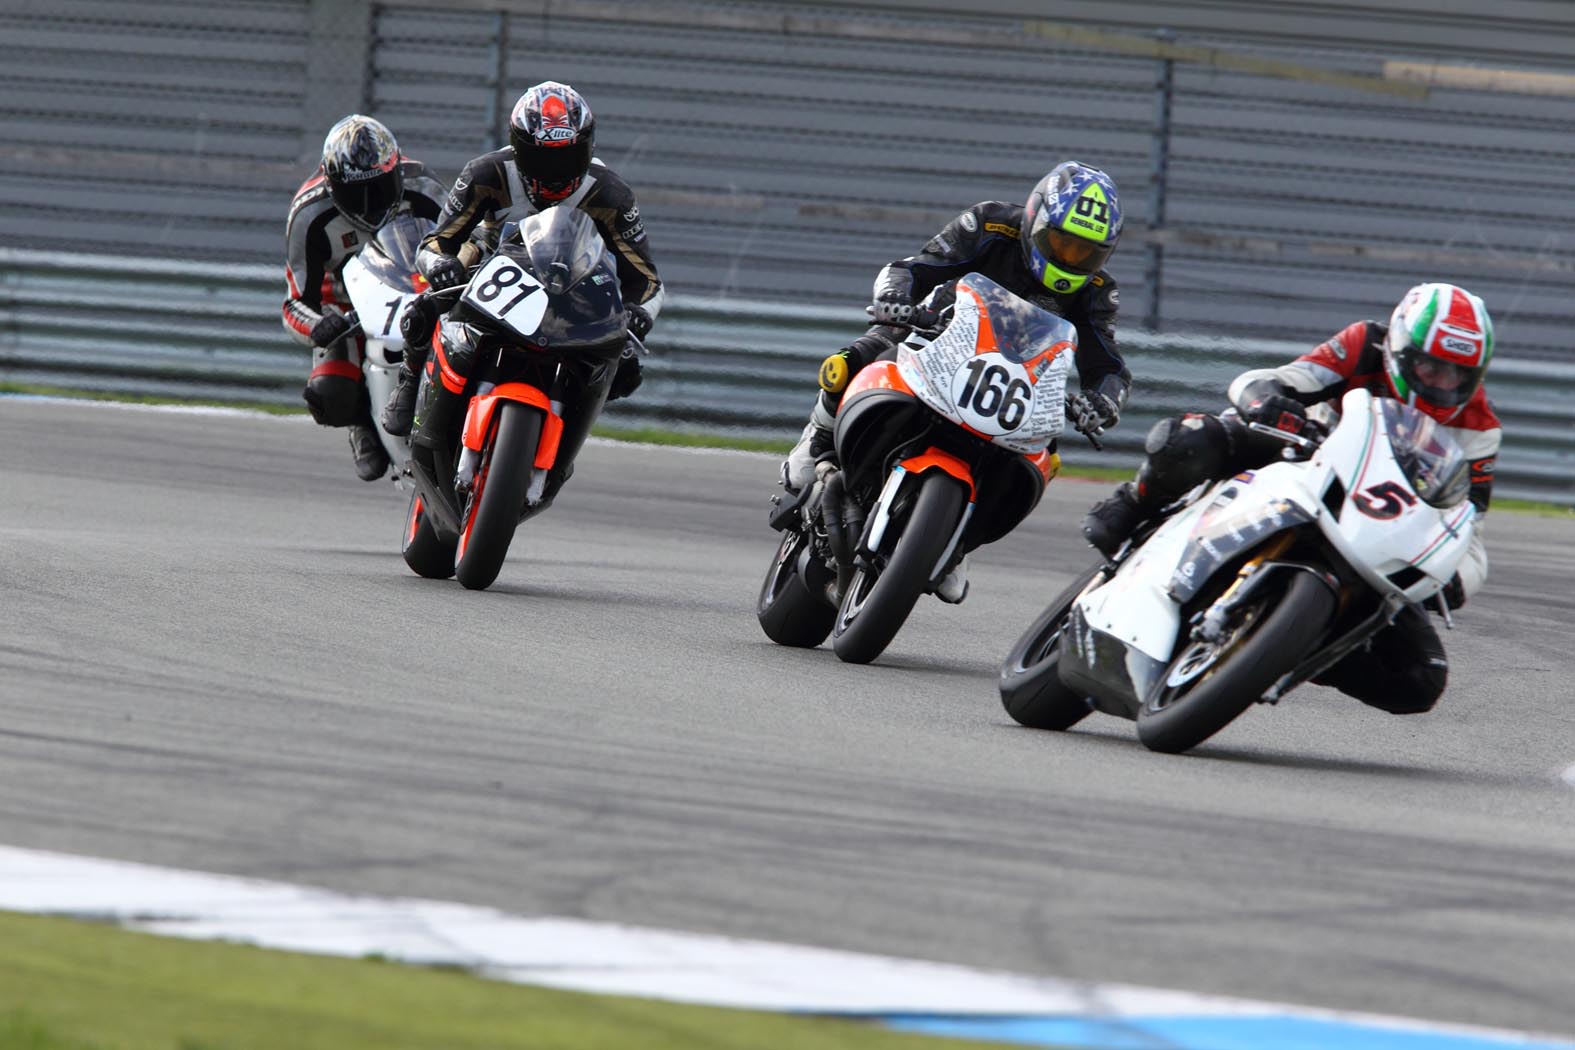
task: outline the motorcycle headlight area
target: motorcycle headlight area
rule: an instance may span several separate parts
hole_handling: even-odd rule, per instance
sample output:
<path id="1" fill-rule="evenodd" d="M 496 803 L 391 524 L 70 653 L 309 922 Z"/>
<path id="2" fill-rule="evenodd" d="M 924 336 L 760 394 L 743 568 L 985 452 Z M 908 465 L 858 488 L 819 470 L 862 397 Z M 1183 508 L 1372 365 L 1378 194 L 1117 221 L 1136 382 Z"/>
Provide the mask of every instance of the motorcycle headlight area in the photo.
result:
<path id="1" fill-rule="evenodd" d="M 1470 483 L 1469 462 L 1456 440 L 1431 417 L 1399 401 L 1384 398 L 1376 401 L 1395 458 L 1408 482 L 1419 497 L 1433 507 L 1442 509 L 1458 505 L 1469 495 Z"/>

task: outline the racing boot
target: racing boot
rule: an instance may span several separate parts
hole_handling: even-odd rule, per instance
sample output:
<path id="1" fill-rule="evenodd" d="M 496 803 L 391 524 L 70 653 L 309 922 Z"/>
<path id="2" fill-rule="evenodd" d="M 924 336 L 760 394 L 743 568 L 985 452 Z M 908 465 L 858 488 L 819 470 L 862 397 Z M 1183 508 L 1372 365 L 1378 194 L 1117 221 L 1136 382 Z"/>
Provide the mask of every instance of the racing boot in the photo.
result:
<path id="1" fill-rule="evenodd" d="M 364 481 L 371 482 L 382 478 L 390 466 L 390 459 L 376 430 L 370 422 L 361 422 L 348 426 L 349 442 L 354 457 L 357 476 Z"/>
<path id="2" fill-rule="evenodd" d="M 816 480 L 816 463 L 823 460 L 834 463 L 835 457 L 833 430 L 835 419 L 832 408 L 827 405 L 825 395 L 820 395 L 817 399 L 809 421 L 806 425 L 797 443 L 781 466 L 781 482 L 788 491 L 798 493 Z"/>
<path id="3" fill-rule="evenodd" d="M 1081 528 L 1086 540 L 1107 558 L 1111 557 L 1149 515 L 1139 498 L 1134 484 L 1129 482 L 1119 486 L 1113 495 L 1095 504 L 1084 517 Z"/>
<path id="4" fill-rule="evenodd" d="M 412 426 L 420 379 L 419 375 L 410 369 L 408 356 L 396 373 L 396 386 L 382 410 L 380 418 L 383 427 L 391 436 L 401 437 L 409 434 Z"/>
<path id="5" fill-rule="evenodd" d="M 965 554 L 948 574 L 937 584 L 934 593 L 943 602 L 954 605 L 961 604 L 968 594 L 969 582 L 967 575 L 968 555 Z"/>

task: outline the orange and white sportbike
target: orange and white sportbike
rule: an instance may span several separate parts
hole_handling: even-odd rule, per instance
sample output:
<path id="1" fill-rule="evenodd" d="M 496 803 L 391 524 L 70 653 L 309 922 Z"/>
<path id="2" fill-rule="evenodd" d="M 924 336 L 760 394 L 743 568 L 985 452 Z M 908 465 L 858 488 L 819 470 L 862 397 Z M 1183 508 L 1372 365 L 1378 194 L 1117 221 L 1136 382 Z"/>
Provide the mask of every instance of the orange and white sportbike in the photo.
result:
<path id="1" fill-rule="evenodd" d="M 1166 517 L 1141 529 L 1113 558 L 1081 575 L 1018 640 L 1001 667 L 1000 690 L 1007 712 L 1022 725 L 1065 731 L 1094 710 L 1136 721 L 1137 736 L 1151 750 L 1176 753 L 1190 749 L 1220 730 L 1256 702 L 1276 703 L 1299 685 L 1330 668 L 1391 622 L 1407 604 L 1433 604 L 1449 620 L 1442 594 L 1470 548 L 1477 515 L 1468 500 L 1469 466 L 1458 444 L 1429 417 L 1400 402 L 1355 389 L 1344 396 L 1339 422 L 1321 442 L 1253 424 L 1253 430 L 1287 441 L 1286 459 L 1194 490 Z"/>
<path id="2" fill-rule="evenodd" d="M 365 349 L 362 370 L 372 405 L 383 406 L 396 384 L 396 372 L 404 357 L 399 321 L 406 307 L 428 287 L 425 279 L 416 268 L 415 258 L 421 241 L 435 226 L 434 222 L 405 212 L 380 228 L 371 243 L 347 261 L 341 273 L 353 308 L 347 319 L 352 322 L 352 331 L 365 335 Z M 393 464 L 404 465 L 410 457 L 408 438 L 388 434 L 374 412 L 378 435 Z M 404 488 L 408 470 L 396 470 L 395 482 Z"/>
<path id="3" fill-rule="evenodd" d="M 1066 384 L 1077 336 L 1072 324 L 1014 295 L 981 274 L 971 274 L 957 281 L 949 322 L 938 333 L 910 332 L 892 361 L 875 361 L 860 372 L 842 395 L 833 436 L 841 467 L 797 493 L 774 497 L 770 522 L 783 536 L 758 597 L 757 615 L 766 634 L 781 645 L 815 647 L 831 634 L 836 655 L 846 662 L 870 663 L 890 644 L 922 594 L 931 593 L 968 551 L 1005 536 L 1033 510 L 1060 464 L 1054 445 L 1068 418 Z"/>
<path id="4" fill-rule="evenodd" d="M 565 406 L 598 414 L 610 377 L 626 347 L 639 345 L 628 329 L 614 259 L 589 217 L 576 208 L 552 208 L 523 220 L 516 232 L 507 226 L 497 252 L 477 268 L 465 286 L 427 294 L 432 297 L 459 295 L 433 337 L 434 351 L 418 394 L 418 404 L 427 404 L 432 383 L 469 396 L 468 407 L 440 449 L 412 448 L 415 488 L 406 520 L 402 555 L 412 570 L 429 579 L 455 577 L 468 589 L 485 589 L 495 581 L 519 524 L 548 507 L 555 493 L 551 475 L 566 479 L 574 452 L 562 450 Z M 468 361 L 468 376 L 460 377 L 445 362 Z"/>

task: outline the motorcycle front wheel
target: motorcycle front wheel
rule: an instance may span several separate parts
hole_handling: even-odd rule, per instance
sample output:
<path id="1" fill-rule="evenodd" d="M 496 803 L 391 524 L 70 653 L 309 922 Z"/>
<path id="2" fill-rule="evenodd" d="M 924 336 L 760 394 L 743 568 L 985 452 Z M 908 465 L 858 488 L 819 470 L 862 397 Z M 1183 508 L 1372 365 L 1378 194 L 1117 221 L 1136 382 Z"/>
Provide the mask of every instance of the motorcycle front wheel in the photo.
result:
<path id="1" fill-rule="evenodd" d="M 1006 711 L 1015 721 L 1026 727 L 1058 731 L 1069 729 L 1092 711 L 1084 694 L 1066 688 L 1058 675 L 1065 628 L 1073 604 L 1090 582 L 1102 572 L 1103 564 L 1082 573 L 1050 603 L 1045 611 L 1016 642 L 1003 662 L 999 675 L 999 692 Z"/>
<path id="2" fill-rule="evenodd" d="M 1144 701 L 1136 717 L 1138 739 L 1152 751 L 1181 754 L 1218 732 L 1262 697 L 1273 683 L 1298 663 L 1322 633 L 1336 611 L 1336 597 L 1327 585 L 1308 572 L 1294 571 L 1282 586 L 1276 580 L 1261 588 L 1240 617 L 1216 642 L 1188 639 L 1166 669 L 1162 680 Z"/>
<path id="3" fill-rule="evenodd" d="M 430 579 L 447 579 L 454 576 L 456 541 L 439 539 L 419 493 L 413 491 L 407 517 L 402 549 L 403 557 L 410 569 L 420 576 Z"/>
<path id="4" fill-rule="evenodd" d="M 499 574 L 523 511 L 543 424 L 542 412 L 512 401 L 498 406 L 492 437 L 484 449 L 464 515 L 455 568 L 457 578 L 466 589 L 479 590 L 490 586 Z"/>
<path id="5" fill-rule="evenodd" d="M 806 582 L 802 569 L 806 556 L 813 557 L 807 550 L 808 545 L 802 533 L 792 529 L 786 531 L 768 570 L 757 601 L 757 617 L 766 635 L 779 645 L 810 648 L 820 645 L 831 631 L 838 610 L 826 599 L 823 589 L 819 595 Z"/>
<path id="6" fill-rule="evenodd" d="M 955 532 L 968 498 L 967 490 L 952 476 L 936 471 L 924 475 L 906 521 L 893 521 L 889 528 L 901 528 L 885 568 L 877 574 L 866 568 L 857 569 L 844 594 L 831 630 L 835 654 L 846 663 L 869 663 L 879 656 L 899 632 L 920 596 L 928 591 L 931 574 Z"/>

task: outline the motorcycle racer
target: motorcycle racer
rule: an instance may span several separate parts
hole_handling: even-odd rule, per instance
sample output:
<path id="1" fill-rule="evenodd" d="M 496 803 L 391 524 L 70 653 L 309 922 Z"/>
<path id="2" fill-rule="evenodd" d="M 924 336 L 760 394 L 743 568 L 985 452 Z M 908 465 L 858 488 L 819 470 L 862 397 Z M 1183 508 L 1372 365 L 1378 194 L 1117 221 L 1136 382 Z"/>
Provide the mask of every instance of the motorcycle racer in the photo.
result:
<path id="1" fill-rule="evenodd" d="M 1502 431 L 1482 385 L 1493 350 L 1493 327 L 1482 299 L 1461 288 L 1445 283 L 1425 283 L 1408 290 L 1386 324 L 1371 320 L 1354 322 L 1305 355 L 1281 367 L 1247 371 L 1232 381 L 1227 394 L 1233 407 L 1218 416 L 1195 412 L 1160 421 L 1150 430 L 1136 478 L 1090 509 L 1082 525 L 1085 537 L 1108 558 L 1146 520 L 1197 485 L 1273 462 L 1284 444 L 1248 429 L 1255 422 L 1298 435 L 1329 418 L 1345 393 L 1355 388 L 1406 402 L 1434 419 L 1459 443 L 1470 463 L 1470 499 L 1480 514 L 1487 511 Z M 1367 645 L 1314 680 L 1396 715 L 1432 709 L 1447 682 L 1447 662 L 1439 637 L 1421 608 L 1408 607 Z M 1487 560 L 1479 520 L 1466 559 L 1444 593 L 1449 608 L 1458 608 L 1486 582 Z"/>
<path id="2" fill-rule="evenodd" d="M 840 395 L 858 371 L 895 349 L 914 320 L 927 321 L 952 301 L 954 281 L 972 272 L 981 273 L 1016 295 L 1073 323 L 1078 333 L 1075 361 L 1087 409 L 1078 429 L 1114 426 L 1125 403 L 1132 378 L 1117 347 L 1114 328 L 1120 298 L 1115 280 L 1102 268 L 1119 241 L 1123 222 L 1115 184 L 1103 171 L 1069 160 L 1055 167 L 1034 186 L 1023 206 L 994 200 L 978 203 L 954 218 L 915 255 L 888 264 L 876 277 L 868 313 L 877 322 L 866 334 L 822 361 L 819 373 L 820 393 L 799 440 L 782 466 L 782 484 L 795 493 L 814 481 L 818 463 L 834 466 L 833 431 Z M 967 591 L 965 567 L 960 566 L 936 591 L 944 601 L 958 602 Z"/>
<path id="3" fill-rule="evenodd" d="M 463 169 L 444 207 L 436 229 L 423 243 L 417 263 L 435 290 L 466 282 L 468 270 L 496 247 L 502 225 L 553 207 L 579 208 L 590 217 L 613 254 L 630 332 L 643 341 L 659 312 L 665 294 L 652 259 L 645 227 L 633 191 L 616 173 L 593 155 L 596 122 L 588 104 L 571 86 L 549 80 L 530 88 L 519 98 L 510 115 L 509 145 L 471 160 Z M 435 448 L 467 401 L 463 388 L 470 361 L 440 360 L 444 378 L 461 388 L 437 381 L 419 419 L 414 419 L 420 369 L 433 370 L 427 359 L 438 314 L 430 307 L 423 313 L 409 310 L 401 322 L 407 352 L 382 420 L 390 434 L 412 433 L 413 444 Z M 638 356 L 628 350 L 608 382 L 594 386 L 564 410 L 563 462 L 571 464 L 603 402 L 632 394 L 643 380 Z M 568 478 L 553 472 L 548 479 L 548 497 Z"/>
<path id="4" fill-rule="evenodd" d="M 377 231 L 403 209 L 435 221 L 440 211 L 446 188 L 419 162 L 403 156 L 389 128 L 371 117 L 353 113 L 336 123 L 326 135 L 319 170 L 296 191 L 288 213 L 286 232 L 287 295 L 282 306 L 283 327 L 299 342 L 314 347 L 313 368 L 302 395 L 315 421 L 322 426 L 347 428 L 358 477 L 369 482 L 382 477 L 390 464 L 374 426 L 361 368 L 364 346 L 360 336 L 348 336 L 351 326 L 343 314 L 349 300 L 340 275 L 346 262 L 374 239 Z"/>

